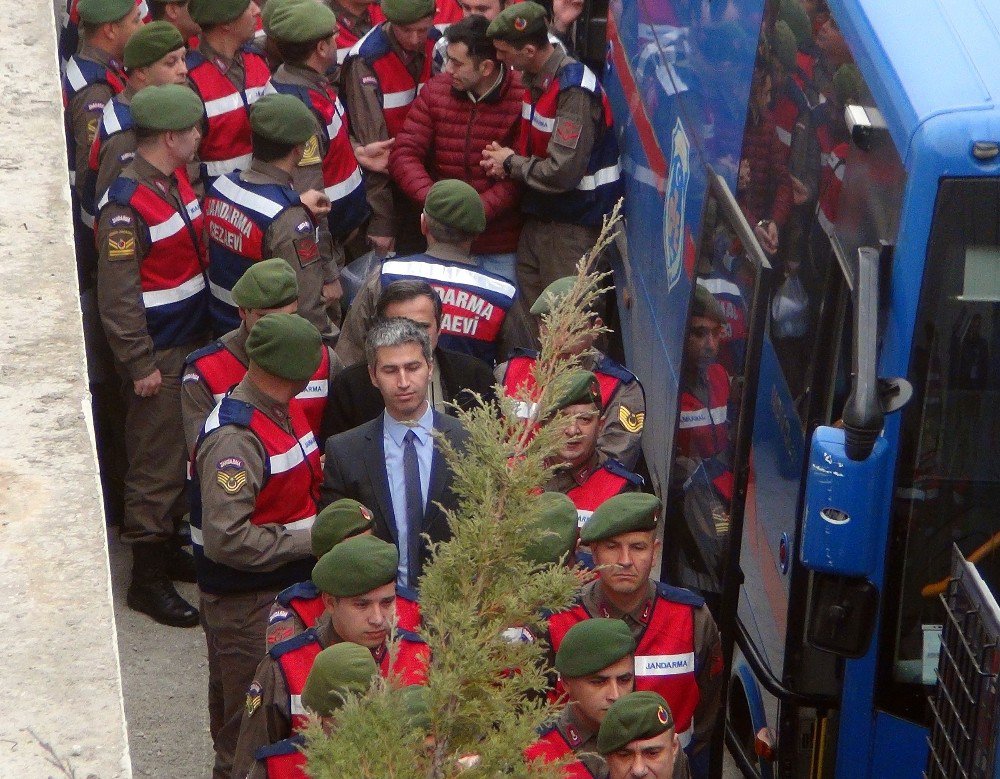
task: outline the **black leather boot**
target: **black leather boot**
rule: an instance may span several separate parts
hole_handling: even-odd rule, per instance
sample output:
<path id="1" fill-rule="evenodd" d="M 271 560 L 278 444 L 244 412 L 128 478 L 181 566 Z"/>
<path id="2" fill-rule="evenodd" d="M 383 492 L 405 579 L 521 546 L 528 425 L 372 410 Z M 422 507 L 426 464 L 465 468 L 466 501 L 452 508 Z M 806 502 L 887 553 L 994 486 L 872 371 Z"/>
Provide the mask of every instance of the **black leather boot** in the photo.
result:
<path id="1" fill-rule="evenodd" d="M 197 582 L 195 563 L 193 555 L 187 552 L 182 548 L 187 540 L 176 535 L 167 543 L 167 548 L 165 564 L 166 575 L 170 580 L 188 583 L 193 583 Z"/>
<path id="2" fill-rule="evenodd" d="M 178 594 L 166 571 L 166 562 L 170 552 L 170 542 L 133 544 L 133 555 L 132 578 L 127 597 L 127 604 L 132 609 L 146 614 L 161 624 L 178 627 L 193 627 L 199 623 L 199 612 Z"/>

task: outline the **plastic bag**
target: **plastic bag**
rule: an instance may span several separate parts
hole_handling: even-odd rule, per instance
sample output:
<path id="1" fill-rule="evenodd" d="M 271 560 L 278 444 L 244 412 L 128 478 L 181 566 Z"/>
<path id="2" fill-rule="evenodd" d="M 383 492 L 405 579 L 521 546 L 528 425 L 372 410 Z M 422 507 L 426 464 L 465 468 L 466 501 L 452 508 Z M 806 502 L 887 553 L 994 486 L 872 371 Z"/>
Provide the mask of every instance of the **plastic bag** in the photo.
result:
<path id="1" fill-rule="evenodd" d="M 795 338 L 805 336 L 808 326 L 809 298 L 798 275 L 790 275 L 783 283 L 775 295 L 771 303 L 772 335 L 777 338 Z"/>
<path id="2" fill-rule="evenodd" d="M 343 293 L 343 303 L 349 306 L 352 302 L 372 272 L 380 266 L 382 259 L 373 251 L 369 251 L 343 267 L 340 277 Z"/>

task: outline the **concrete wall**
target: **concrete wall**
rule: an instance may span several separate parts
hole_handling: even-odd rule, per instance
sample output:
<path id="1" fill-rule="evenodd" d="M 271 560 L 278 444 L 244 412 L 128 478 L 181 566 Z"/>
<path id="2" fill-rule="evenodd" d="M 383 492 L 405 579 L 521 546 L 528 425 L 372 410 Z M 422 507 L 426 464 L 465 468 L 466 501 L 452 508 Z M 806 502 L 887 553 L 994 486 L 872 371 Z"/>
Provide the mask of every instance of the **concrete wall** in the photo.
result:
<path id="1" fill-rule="evenodd" d="M 0 775 L 26 777 L 131 777 L 104 523 L 89 414 L 89 406 L 72 239 L 54 19 L 51 5 L 23 0 L 0 0 L 0 291 L 0 513 L 0 688 L 4 701 L 0 727 Z"/>

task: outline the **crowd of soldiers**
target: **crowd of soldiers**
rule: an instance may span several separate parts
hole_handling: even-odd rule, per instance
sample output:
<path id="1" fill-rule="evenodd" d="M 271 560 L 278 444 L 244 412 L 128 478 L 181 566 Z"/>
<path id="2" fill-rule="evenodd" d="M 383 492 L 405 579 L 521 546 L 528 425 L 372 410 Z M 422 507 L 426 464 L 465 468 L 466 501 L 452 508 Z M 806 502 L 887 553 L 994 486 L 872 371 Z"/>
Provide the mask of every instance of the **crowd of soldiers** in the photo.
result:
<path id="1" fill-rule="evenodd" d="M 444 513 L 457 502 L 435 433 L 462 449 L 466 434 L 452 410 L 500 392 L 530 398 L 542 319 L 571 289 L 576 263 L 593 245 L 622 188 L 609 103 L 594 72 L 573 57 L 564 34 L 583 4 L 557 0 L 552 18 L 535 2 L 427 0 L 268 0 L 262 11 L 255 0 L 151 0 L 149 21 L 134 0 L 75 0 L 70 7 L 63 86 L 82 304 L 107 506 L 134 555 L 127 604 L 164 625 L 203 628 L 208 650 L 210 723 L 217 777 L 302 776 L 301 730 L 311 712 L 332 728 L 344 690 L 365 690 L 377 673 L 413 686 L 411 715 L 418 722 L 429 651 L 420 638 L 419 586 L 429 544 L 450 537 Z M 652 579 L 661 557 L 663 507 L 639 475 L 645 399 L 637 377 L 595 347 L 606 313 L 589 310 L 593 332 L 561 348 L 583 360 L 556 404 L 569 423 L 549 482 L 538 486 L 539 534 L 528 551 L 538 563 L 578 564 L 592 571 L 574 607 L 547 620 L 557 698 L 569 703 L 525 757 L 548 761 L 571 755 L 566 776 L 659 777 L 705 776 L 720 705 L 723 659 L 716 624 L 702 596 Z M 726 318 L 714 297 L 698 292 L 693 321 L 714 350 Z M 340 275 L 349 262 L 366 269 L 358 289 L 347 290 Z M 197 582 L 198 608 L 177 593 L 175 581 Z M 390 658 L 385 646 L 393 623 L 401 649 Z M 719 426 L 688 424 L 693 442 Z M 701 393 L 691 391 L 690 412 L 706 405 Z"/>

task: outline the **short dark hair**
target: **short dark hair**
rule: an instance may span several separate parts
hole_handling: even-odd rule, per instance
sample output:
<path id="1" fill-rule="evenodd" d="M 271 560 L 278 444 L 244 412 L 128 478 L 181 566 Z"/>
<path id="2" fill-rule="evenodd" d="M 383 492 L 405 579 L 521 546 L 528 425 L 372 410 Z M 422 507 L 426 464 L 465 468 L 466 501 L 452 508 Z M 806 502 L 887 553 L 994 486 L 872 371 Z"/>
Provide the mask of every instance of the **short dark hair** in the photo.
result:
<path id="1" fill-rule="evenodd" d="M 507 43 L 519 50 L 529 45 L 533 45 L 539 48 L 543 48 L 549 44 L 548 31 L 547 27 L 544 27 L 531 33 L 519 36 L 517 40 L 512 40 L 507 38 L 502 35 L 496 35 L 491 38 L 495 41 L 499 40 Z"/>
<path id="2" fill-rule="evenodd" d="M 446 225 L 429 215 L 425 212 L 422 213 L 426 220 L 426 228 L 428 233 L 440 243 L 452 245 L 458 245 L 474 241 L 478 236 L 478 234 L 469 233 L 460 229 Z"/>
<path id="3" fill-rule="evenodd" d="M 252 131 L 251 133 L 252 153 L 254 158 L 264 162 L 272 162 L 282 159 L 290 154 L 296 145 L 292 144 L 279 143 Z"/>
<path id="4" fill-rule="evenodd" d="M 276 39 L 272 39 L 275 48 L 284 62 L 296 65 L 301 65 L 312 55 L 320 41 L 325 40 L 332 36 L 324 36 L 315 40 L 303 42 L 293 42 Z"/>
<path id="5" fill-rule="evenodd" d="M 386 318 L 386 309 L 396 303 L 406 302 L 421 297 L 429 297 L 433 303 L 436 322 L 440 325 L 442 318 L 442 300 L 436 291 L 428 282 L 415 279 L 401 279 L 392 282 L 383 289 L 378 299 L 375 312 L 377 317 Z"/>
<path id="6" fill-rule="evenodd" d="M 483 16 L 479 14 L 472 14 L 446 27 L 444 34 L 448 45 L 461 43 L 465 45 L 471 57 L 475 60 L 477 64 L 487 59 L 497 62 L 496 51 L 491 38 L 486 37 L 486 31 L 489 26 L 489 21 Z"/>

